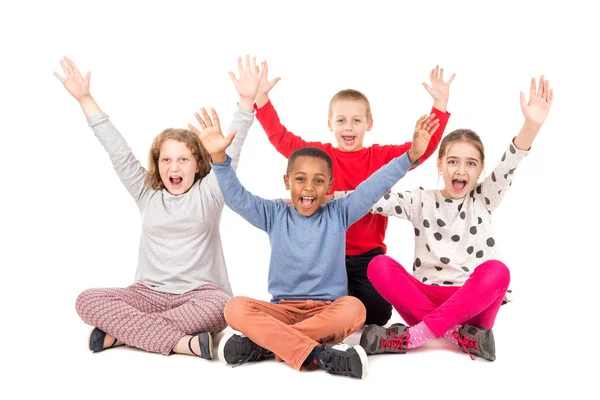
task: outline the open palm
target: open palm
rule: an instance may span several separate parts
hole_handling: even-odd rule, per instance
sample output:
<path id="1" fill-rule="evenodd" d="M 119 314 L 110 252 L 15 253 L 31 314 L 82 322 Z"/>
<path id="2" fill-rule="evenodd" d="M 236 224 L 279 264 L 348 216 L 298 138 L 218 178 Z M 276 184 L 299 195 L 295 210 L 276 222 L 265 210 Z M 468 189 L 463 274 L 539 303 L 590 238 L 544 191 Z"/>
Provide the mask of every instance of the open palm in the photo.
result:
<path id="1" fill-rule="evenodd" d="M 545 79 L 543 75 L 540 78 L 539 85 L 536 91 L 536 82 L 535 78 L 532 78 L 530 86 L 529 100 L 527 103 L 523 91 L 520 94 L 521 109 L 526 121 L 534 124 L 541 125 L 547 116 L 553 99 L 553 91 L 550 87 L 549 81 Z"/>
<path id="2" fill-rule="evenodd" d="M 449 97 L 449 92 L 450 86 L 455 76 L 454 73 L 447 82 L 444 82 L 444 70 L 437 65 L 430 73 L 430 78 L 431 86 L 430 86 L 423 82 L 422 84 L 435 101 L 440 101 L 447 102 Z"/>
<path id="3" fill-rule="evenodd" d="M 240 97 L 245 97 L 254 100 L 256 96 L 261 80 L 262 76 L 264 73 L 264 68 L 261 72 L 256 62 L 256 58 L 246 55 L 245 60 L 245 66 L 241 57 L 238 57 L 238 70 L 239 78 L 232 72 L 229 73 L 233 83 Z"/>
<path id="4" fill-rule="evenodd" d="M 70 94 L 78 101 L 85 97 L 90 95 L 89 87 L 90 83 L 91 72 L 87 73 L 85 78 L 83 78 L 75 63 L 67 57 L 64 57 L 60 62 L 62 68 L 66 77 L 64 77 L 54 71 L 54 75 L 59 79 Z"/>
<path id="5" fill-rule="evenodd" d="M 222 133 L 218 116 L 215 110 L 211 107 L 212 120 L 205 108 L 201 108 L 202 118 L 199 113 L 195 113 L 196 119 L 201 127 L 201 131 L 191 124 L 187 125 L 198 137 L 209 154 L 215 154 L 224 153 L 231 143 L 235 135 L 236 131 L 231 132 L 226 138 Z"/>

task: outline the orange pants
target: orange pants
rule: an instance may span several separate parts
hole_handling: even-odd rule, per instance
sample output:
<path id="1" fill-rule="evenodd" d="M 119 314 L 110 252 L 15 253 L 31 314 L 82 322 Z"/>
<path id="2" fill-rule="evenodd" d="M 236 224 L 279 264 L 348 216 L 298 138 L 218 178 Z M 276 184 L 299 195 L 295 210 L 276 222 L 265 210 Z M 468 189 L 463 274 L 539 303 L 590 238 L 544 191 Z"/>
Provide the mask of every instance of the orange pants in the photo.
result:
<path id="1" fill-rule="evenodd" d="M 258 345 L 273 352 L 276 356 L 298 370 L 302 368 L 303 363 L 315 346 L 321 343 L 338 343 L 363 326 L 366 316 L 365 306 L 356 297 L 344 296 L 334 301 L 290 300 L 281 300 L 278 304 L 274 304 L 246 297 L 238 296 L 231 299 L 227 304 L 224 312 L 227 323 L 234 329 L 241 332 Z"/>

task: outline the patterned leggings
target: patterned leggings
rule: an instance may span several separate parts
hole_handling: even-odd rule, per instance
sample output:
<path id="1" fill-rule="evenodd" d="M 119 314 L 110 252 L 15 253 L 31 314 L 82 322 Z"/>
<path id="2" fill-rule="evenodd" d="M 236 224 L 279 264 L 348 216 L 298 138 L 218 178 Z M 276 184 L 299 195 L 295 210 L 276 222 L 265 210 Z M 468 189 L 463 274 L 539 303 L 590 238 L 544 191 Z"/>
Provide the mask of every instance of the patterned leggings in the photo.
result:
<path id="1" fill-rule="evenodd" d="M 176 344 L 183 336 L 200 332 L 219 332 L 227 326 L 224 316 L 224 309 L 230 297 L 222 288 L 212 284 L 208 284 L 184 294 L 174 294 L 155 291 L 139 283 L 136 283 L 126 288 L 109 288 L 89 289 L 80 294 L 76 302 L 76 310 L 84 322 L 100 329 L 130 346 L 139 348 L 150 352 L 168 355 Z"/>

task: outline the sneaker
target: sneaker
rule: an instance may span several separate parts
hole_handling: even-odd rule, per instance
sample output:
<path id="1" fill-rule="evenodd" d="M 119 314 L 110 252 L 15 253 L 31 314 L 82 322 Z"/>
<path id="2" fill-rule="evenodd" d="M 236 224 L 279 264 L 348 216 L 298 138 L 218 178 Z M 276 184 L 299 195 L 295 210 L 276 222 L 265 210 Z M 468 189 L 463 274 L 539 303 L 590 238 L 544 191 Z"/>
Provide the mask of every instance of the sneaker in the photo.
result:
<path id="1" fill-rule="evenodd" d="M 256 344 L 247 337 L 235 334 L 229 333 L 222 338 L 219 344 L 218 354 L 220 360 L 228 364 L 234 364 L 237 366 L 249 361 L 260 361 L 274 355 L 271 351 L 261 347 Z"/>
<path id="2" fill-rule="evenodd" d="M 348 376 L 363 379 L 367 376 L 367 356 L 364 350 L 361 346 L 355 346 L 351 347 L 344 343 L 332 345 L 324 345 L 323 349 L 317 358 L 317 365 L 327 372 L 331 374 Z"/>
<path id="3" fill-rule="evenodd" d="M 490 361 L 494 361 L 496 357 L 495 354 L 495 343 L 493 333 L 491 329 L 487 330 L 479 327 L 468 325 L 464 325 L 459 331 L 454 333 L 454 337 L 458 340 L 458 343 L 462 351 L 468 353 L 473 360 L 473 355 L 478 356 Z"/>
<path id="4" fill-rule="evenodd" d="M 401 354 L 405 353 L 409 342 L 410 335 L 407 331 L 408 327 L 403 324 L 397 323 L 386 329 L 386 328 L 376 325 L 369 325 L 365 327 L 360 339 L 360 344 L 365 350 L 368 355 L 388 353 L 397 353 Z"/>

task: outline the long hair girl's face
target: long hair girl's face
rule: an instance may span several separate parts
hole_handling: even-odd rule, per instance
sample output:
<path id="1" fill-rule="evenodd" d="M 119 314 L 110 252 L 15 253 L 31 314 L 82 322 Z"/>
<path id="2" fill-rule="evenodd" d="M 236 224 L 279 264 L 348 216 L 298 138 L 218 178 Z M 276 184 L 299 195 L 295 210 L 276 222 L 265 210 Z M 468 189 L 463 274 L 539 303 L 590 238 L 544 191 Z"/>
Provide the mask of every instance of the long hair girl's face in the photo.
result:
<path id="1" fill-rule="evenodd" d="M 158 159 L 158 165 L 160 177 L 165 187 L 169 193 L 176 196 L 186 193 L 194 183 L 196 173 L 198 173 L 200 168 L 191 150 L 183 142 L 171 139 L 164 141 L 161 147 Z"/>

